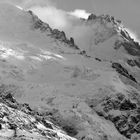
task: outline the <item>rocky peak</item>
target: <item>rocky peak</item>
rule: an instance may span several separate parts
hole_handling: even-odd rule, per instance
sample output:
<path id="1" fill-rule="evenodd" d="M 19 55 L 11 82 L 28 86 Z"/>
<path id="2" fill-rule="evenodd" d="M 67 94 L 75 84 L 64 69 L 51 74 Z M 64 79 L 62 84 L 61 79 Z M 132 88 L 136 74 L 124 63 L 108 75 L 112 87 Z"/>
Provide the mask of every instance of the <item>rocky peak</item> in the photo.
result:
<path id="1" fill-rule="evenodd" d="M 59 40 L 67 44 L 71 47 L 75 49 L 79 50 L 78 46 L 76 45 L 73 38 L 72 37 L 69 39 L 67 38 L 65 32 L 63 31 L 59 31 L 58 29 L 54 29 L 52 30 L 51 31 L 52 35 L 54 38 Z"/>
<path id="2" fill-rule="evenodd" d="M 94 14 L 90 14 L 88 18 L 88 20 L 93 20 L 97 18 L 98 17 Z"/>
<path id="3" fill-rule="evenodd" d="M 121 24 L 121 20 L 118 20 L 113 17 L 114 16 L 107 15 L 103 15 L 97 16 L 94 14 L 90 14 L 88 18 L 88 21 L 95 20 L 97 19 L 105 22 L 111 22 L 116 25 L 119 24 Z"/>
<path id="4" fill-rule="evenodd" d="M 116 25 L 121 23 L 121 21 L 116 19 L 112 16 L 108 15 L 102 15 L 98 17 L 108 22 L 112 22 L 113 24 L 117 24 Z"/>
<path id="5" fill-rule="evenodd" d="M 62 39 L 60 40 L 65 41 L 66 40 L 66 36 L 64 32 L 65 31 L 59 31 L 58 29 L 54 29 L 53 31 L 52 29 L 52 33 L 56 39 Z"/>
<path id="6" fill-rule="evenodd" d="M 33 29 L 39 29 L 43 32 L 47 31 L 51 31 L 51 30 L 50 26 L 46 23 L 45 23 L 38 18 L 37 16 L 33 14 L 33 12 L 29 10 L 28 13 L 29 11 L 29 13 L 32 17 L 33 25 Z"/>

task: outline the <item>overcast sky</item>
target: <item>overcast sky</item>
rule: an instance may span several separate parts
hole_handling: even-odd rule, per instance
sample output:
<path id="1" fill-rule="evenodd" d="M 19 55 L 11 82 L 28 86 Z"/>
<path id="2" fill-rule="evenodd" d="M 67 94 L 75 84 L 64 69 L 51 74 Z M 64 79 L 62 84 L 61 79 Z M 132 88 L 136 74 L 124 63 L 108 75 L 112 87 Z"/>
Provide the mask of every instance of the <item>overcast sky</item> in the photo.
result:
<path id="1" fill-rule="evenodd" d="M 138 35 L 140 39 L 140 0 L 53 0 L 57 3 L 57 7 L 68 11 L 76 9 L 84 9 L 88 12 L 91 12 L 97 14 L 97 15 L 102 14 L 109 14 L 114 16 L 117 18 L 122 20 L 125 25 L 126 26 L 133 30 L 134 32 L 138 34 Z"/>

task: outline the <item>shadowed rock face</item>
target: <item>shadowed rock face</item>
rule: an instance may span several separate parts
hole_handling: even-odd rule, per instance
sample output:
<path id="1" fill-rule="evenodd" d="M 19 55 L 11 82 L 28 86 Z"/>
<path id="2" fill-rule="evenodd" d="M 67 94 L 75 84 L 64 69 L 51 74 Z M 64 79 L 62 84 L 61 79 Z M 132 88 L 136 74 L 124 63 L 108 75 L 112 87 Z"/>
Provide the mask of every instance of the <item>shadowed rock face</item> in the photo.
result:
<path id="1" fill-rule="evenodd" d="M 135 56 L 140 56 L 140 45 L 136 43 L 132 42 L 123 42 L 122 44 L 129 54 Z"/>
<path id="2" fill-rule="evenodd" d="M 122 64 L 116 63 L 112 63 L 112 68 L 116 69 L 117 72 L 122 75 L 133 81 L 137 83 L 136 79 L 130 74 L 129 73 L 125 68 L 120 65 Z"/>
<path id="3" fill-rule="evenodd" d="M 137 93 L 132 93 L 127 97 L 121 93 L 118 93 L 118 94 L 111 96 L 105 98 L 99 106 L 98 104 L 96 108 L 98 115 L 105 117 L 105 119 L 112 121 L 120 133 L 128 138 L 131 138 L 133 134 L 140 134 L 140 101 L 139 94 Z"/>
<path id="4" fill-rule="evenodd" d="M 137 59 L 133 59 L 127 60 L 128 65 L 130 65 L 132 67 L 138 66 L 136 67 L 140 68 L 140 59 L 139 58 Z"/>
<path id="5" fill-rule="evenodd" d="M 93 20 L 97 18 L 97 16 L 93 14 L 91 14 L 90 16 L 89 14 L 88 20 Z"/>

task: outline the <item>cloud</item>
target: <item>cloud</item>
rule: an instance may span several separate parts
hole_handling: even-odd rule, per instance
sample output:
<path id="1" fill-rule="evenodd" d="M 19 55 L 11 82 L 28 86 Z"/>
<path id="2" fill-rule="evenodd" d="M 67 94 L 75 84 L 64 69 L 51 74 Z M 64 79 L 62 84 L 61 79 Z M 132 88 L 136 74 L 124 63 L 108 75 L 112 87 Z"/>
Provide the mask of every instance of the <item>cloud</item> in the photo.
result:
<path id="1" fill-rule="evenodd" d="M 87 19 L 90 14 L 91 13 L 87 13 L 85 10 L 79 9 L 77 9 L 73 11 L 68 12 L 57 8 L 56 5 L 53 5 L 49 3 L 45 5 L 36 5 L 36 1 L 34 4 L 34 2 L 32 3 L 28 3 L 30 4 L 25 6 L 29 8 L 27 9 L 30 10 L 34 12 L 41 20 L 49 24 L 53 29 L 55 28 L 61 30 L 65 32 L 67 37 L 69 38 L 72 37 L 74 38 L 77 45 L 79 45 L 83 50 L 85 47 L 86 46 L 90 46 L 89 42 L 91 42 L 93 34 L 90 28 L 82 24 L 81 20 L 78 18 L 83 18 Z"/>
<path id="2" fill-rule="evenodd" d="M 23 1 L 19 4 L 25 9 L 28 9 L 32 7 L 38 6 L 42 7 L 55 6 L 56 8 L 56 3 L 52 0 L 53 1 L 49 0 L 21 0 Z"/>
<path id="3" fill-rule="evenodd" d="M 41 20 L 49 24 L 52 28 L 56 28 L 62 30 L 66 28 L 66 27 L 70 25 L 70 22 L 66 12 L 63 10 L 56 8 L 57 7 L 55 1 L 53 0 L 21 0 L 20 3 L 17 3 L 16 1 L 18 0 L 5 0 L 10 2 L 15 1 L 15 3 L 17 7 L 21 9 L 21 7 L 25 10 L 29 10 L 33 11 L 33 13 L 37 15 Z"/>
<path id="4" fill-rule="evenodd" d="M 75 16 L 79 18 L 82 18 L 87 19 L 90 14 L 91 13 L 87 13 L 86 10 L 78 9 L 75 10 L 71 12 L 69 12 L 69 14 Z"/>
<path id="5" fill-rule="evenodd" d="M 82 50 L 90 41 L 92 36 L 91 29 L 90 29 L 84 25 L 82 25 L 81 20 L 78 18 L 88 18 L 89 14 L 85 10 L 81 10 L 79 9 L 69 12 L 59 9 L 52 5 L 49 5 L 49 4 L 45 6 L 37 6 L 37 5 L 29 7 L 30 10 L 34 12 L 41 20 L 49 24 L 50 26 L 50 27 L 61 30 L 65 32 L 67 37 L 69 38 L 72 37 L 75 39 L 76 44 L 80 46 Z"/>
<path id="6" fill-rule="evenodd" d="M 75 13 L 75 11 L 71 12 L 68 12 L 57 8 L 56 3 L 55 4 L 52 0 L 50 3 L 50 0 L 26 0 L 25 2 L 21 4 L 22 6 L 25 10 L 29 10 L 33 11 L 33 13 L 37 15 L 41 20 L 47 23 L 53 28 L 59 29 L 60 30 L 64 30 L 67 34 L 67 30 L 68 31 L 74 26 L 72 25 L 76 23 L 75 22 L 79 20 L 78 14 L 79 12 L 79 16 L 82 16 L 84 18 L 87 13 L 85 12 L 87 11 L 81 10 L 76 10 L 77 12 L 77 16 L 72 14 L 73 13 Z"/>
<path id="7" fill-rule="evenodd" d="M 68 18 L 67 20 L 66 13 L 62 10 L 58 9 L 52 6 L 45 7 L 37 6 L 33 6 L 35 7 L 31 7 L 30 10 L 31 10 L 43 21 L 49 24 L 51 24 L 49 25 L 53 28 L 62 29 L 66 27 L 69 23 L 68 22 Z"/>
<path id="8" fill-rule="evenodd" d="M 72 37 L 74 38 L 77 45 L 82 49 L 83 49 L 92 45 L 93 43 L 92 41 L 94 36 L 94 32 L 90 27 L 83 25 L 80 19 L 79 21 L 79 18 L 83 18 L 87 19 L 90 14 L 84 10 L 80 9 L 77 9 L 73 11 L 68 12 L 61 9 L 58 9 L 56 4 L 52 2 L 54 1 L 52 0 L 23 0 L 25 1 L 21 3 L 20 6 L 27 10 L 31 10 L 43 21 L 47 23 L 53 28 L 58 29 L 65 32 L 67 37 L 69 38 Z M 138 41 L 138 38 L 136 34 L 129 29 L 127 29 L 127 30 L 132 38 L 134 38 L 135 41 Z"/>
<path id="9" fill-rule="evenodd" d="M 137 33 L 128 28 L 126 28 L 126 29 L 129 34 L 134 40 L 135 41 L 140 43 L 140 41 L 138 37 Z"/>

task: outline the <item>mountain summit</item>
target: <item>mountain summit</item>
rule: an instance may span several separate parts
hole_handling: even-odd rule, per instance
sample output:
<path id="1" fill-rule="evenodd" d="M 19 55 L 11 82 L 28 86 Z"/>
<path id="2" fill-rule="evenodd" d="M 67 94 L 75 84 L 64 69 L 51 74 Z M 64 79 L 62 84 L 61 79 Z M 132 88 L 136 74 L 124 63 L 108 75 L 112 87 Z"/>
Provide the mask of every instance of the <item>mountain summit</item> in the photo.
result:
<path id="1" fill-rule="evenodd" d="M 73 139 L 84 140 L 130 140 L 140 139 L 140 78 L 139 74 L 140 70 L 140 44 L 134 40 L 123 26 L 120 21 L 109 15 L 104 15 L 98 16 L 91 14 L 87 20 L 79 19 L 78 25 L 74 25 L 79 27 L 81 35 L 77 36 L 75 33 L 72 37 L 68 38 L 66 33 L 57 29 L 52 29 L 50 24 L 42 22 L 32 11 L 25 11 L 9 4 L 0 4 L 0 99 L 1 113 L 0 138 L 6 140 L 10 139 L 17 140 L 25 139 L 29 140 L 56 139 L 69 140 Z"/>

